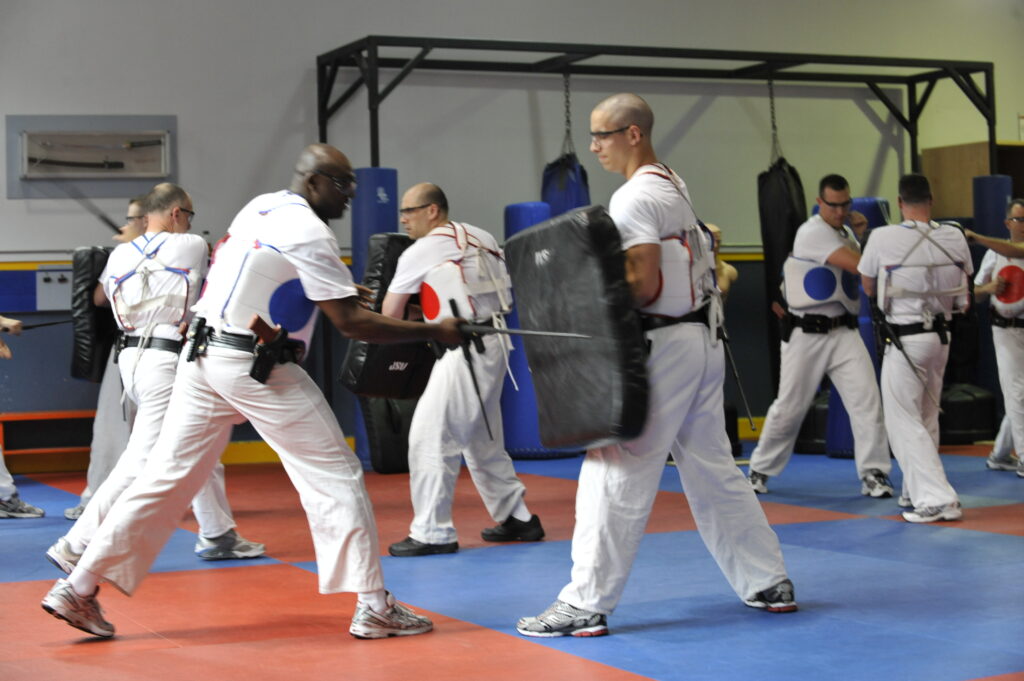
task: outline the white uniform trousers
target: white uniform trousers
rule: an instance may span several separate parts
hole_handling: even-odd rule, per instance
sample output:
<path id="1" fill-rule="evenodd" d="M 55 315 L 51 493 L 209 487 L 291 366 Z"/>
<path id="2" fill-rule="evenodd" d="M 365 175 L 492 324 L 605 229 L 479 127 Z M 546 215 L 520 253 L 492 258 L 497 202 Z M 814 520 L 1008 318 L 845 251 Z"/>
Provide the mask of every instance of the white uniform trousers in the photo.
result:
<path id="1" fill-rule="evenodd" d="M 559 599 L 582 609 L 610 614 L 619 602 L 647 523 L 670 451 L 702 539 L 737 595 L 747 599 L 787 578 L 780 544 L 750 486 L 734 462 L 724 423 L 723 398 L 724 359 L 722 346 L 712 347 L 708 328 L 701 324 L 679 324 L 646 333 L 652 345 L 647 365 L 651 391 L 647 422 L 638 440 L 588 451 L 580 475 L 576 501 L 576 518 L 572 544 L 573 565 L 570 583 L 562 589 Z"/>
<path id="2" fill-rule="evenodd" d="M 0 448 L 0 500 L 6 500 L 13 496 L 17 491 L 12 475 L 9 472 L 4 461 L 2 448 Z"/>
<path id="3" fill-rule="evenodd" d="M 1004 328 L 992 326 L 992 333 L 999 379 L 1004 401 L 1005 419 L 1009 421 L 1010 440 L 1007 452 L 1013 449 L 1013 443 L 1024 442 L 1024 328 Z"/>
<path id="4" fill-rule="evenodd" d="M 209 477 L 220 455 L 224 435 L 241 416 L 247 418 L 264 440 L 276 451 L 300 497 L 313 538 L 321 593 L 375 591 L 383 588 L 377 532 L 359 461 L 347 444 L 335 416 L 317 386 L 300 366 L 289 363 L 275 366 L 266 384 L 260 384 L 249 376 L 253 355 L 243 351 L 212 347 L 193 363 L 180 360 L 174 389 L 161 434 L 142 473 L 118 499 L 82 557 L 78 565 L 112 582 L 117 588 L 131 595 L 176 527 L 189 501 Z"/>
<path id="5" fill-rule="evenodd" d="M 941 400 L 943 376 L 950 346 L 941 344 L 938 334 L 930 332 L 900 337 L 901 342 L 906 352 L 920 372 L 920 377 L 908 363 L 906 356 L 891 343 L 886 346 L 881 375 L 881 390 L 886 429 L 890 445 L 903 473 L 903 491 L 910 496 L 914 508 L 938 507 L 957 501 L 957 494 L 948 481 L 938 453 L 939 438 L 938 407 L 936 401 Z"/>
<path id="6" fill-rule="evenodd" d="M 999 459 L 1006 459 L 1015 451 L 1010 422 L 1008 417 L 1004 415 L 997 433 L 994 443 L 991 455 Z"/>
<path id="7" fill-rule="evenodd" d="M 108 477 L 95 492 L 92 499 L 66 536 L 73 546 L 88 545 L 117 500 L 147 465 L 148 456 L 161 431 L 174 383 L 178 357 L 177 353 L 156 349 L 147 349 L 140 354 L 137 348 L 126 348 L 121 353 L 118 364 L 127 396 L 137 406 L 137 414 L 127 447 Z M 215 469 L 192 502 L 201 535 L 209 538 L 218 537 L 236 526 L 226 497 L 223 467 L 218 461 Z M 219 443 L 218 454 L 223 451 L 230 437 L 230 429 Z"/>
<path id="8" fill-rule="evenodd" d="M 122 405 L 122 389 L 121 375 L 115 362 L 116 348 L 112 348 L 110 352 L 99 390 L 86 479 L 87 485 L 80 498 L 80 505 L 85 506 L 112 471 L 122 453 L 127 447 L 131 429 L 131 424 L 135 415 L 135 404 L 130 400 L 125 400 Z"/>
<path id="9" fill-rule="evenodd" d="M 750 458 L 750 469 L 768 476 L 775 476 L 782 472 L 791 457 L 804 418 L 823 377 L 827 374 L 841 397 L 849 416 L 854 440 L 854 456 L 858 478 L 863 478 L 870 469 L 877 469 L 888 475 L 891 469 L 891 461 L 883 423 L 882 407 L 873 365 L 859 332 L 853 329 L 841 328 L 826 334 L 805 333 L 802 329 L 794 329 L 789 341 L 781 344 L 780 382 L 777 396 L 768 410 L 757 445 Z"/>
<path id="10" fill-rule="evenodd" d="M 510 456 L 505 452 L 500 402 L 506 364 L 501 349 L 502 339 L 495 334 L 484 338 L 485 352 L 481 354 L 472 349 L 474 369 L 493 438 L 488 435 L 482 413 L 481 400 L 477 395 L 462 349 L 449 350 L 434 366 L 426 388 L 419 400 L 410 426 L 409 445 L 410 486 L 414 515 L 409 535 L 417 541 L 434 544 L 455 542 L 458 536 L 452 520 L 453 495 L 463 456 L 476 487 L 491 517 L 499 523 L 507 519 L 526 490 L 516 475 Z"/>

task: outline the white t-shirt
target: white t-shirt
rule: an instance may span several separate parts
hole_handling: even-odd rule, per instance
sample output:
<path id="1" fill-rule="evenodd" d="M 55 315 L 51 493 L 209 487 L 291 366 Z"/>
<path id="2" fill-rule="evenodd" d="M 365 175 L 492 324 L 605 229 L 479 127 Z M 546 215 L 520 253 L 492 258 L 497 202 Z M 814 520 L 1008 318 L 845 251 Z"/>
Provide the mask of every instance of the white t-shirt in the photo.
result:
<path id="1" fill-rule="evenodd" d="M 986 250 L 975 277 L 974 282 L 975 286 L 981 286 L 988 283 L 993 280 L 997 254 L 991 250 Z"/>
<path id="2" fill-rule="evenodd" d="M 235 285 L 256 242 L 273 249 L 285 257 L 288 271 L 281 276 L 281 283 L 297 278 L 300 283 L 303 300 L 293 301 L 302 316 L 308 315 L 305 321 L 296 322 L 296 326 L 307 333 L 290 333 L 290 337 L 308 343 L 317 311 L 312 301 L 339 299 L 358 295 L 350 272 L 341 259 L 335 235 L 313 211 L 304 198 L 288 190 L 256 197 L 237 214 L 228 231 L 227 238 L 215 251 L 204 292 L 194 310 L 228 333 L 252 334 L 248 328 L 222 321 L 222 312 L 233 295 L 246 295 L 246 291 L 235 291 Z"/>
<path id="3" fill-rule="evenodd" d="M 468 224 L 450 222 L 434 229 L 414 243 L 400 255 L 394 276 L 387 291 L 402 294 L 415 294 L 420 292 L 422 283 L 430 271 L 442 263 L 450 261 L 458 262 L 463 269 L 464 279 L 469 282 L 490 280 L 487 272 L 482 272 L 476 258 L 464 258 L 463 248 L 477 249 L 481 257 L 486 259 L 497 281 L 507 281 L 508 275 L 502 252 L 494 236 L 485 230 Z M 496 293 L 484 293 L 472 296 L 473 312 L 460 310 L 463 316 L 470 314 L 477 319 L 483 319 L 501 311 L 501 301 Z M 469 242 L 464 244 L 462 237 L 463 232 L 458 227 L 464 228 Z"/>
<path id="4" fill-rule="evenodd" d="M 795 235 L 792 252 L 794 257 L 815 262 L 820 265 L 826 265 L 828 258 L 840 248 L 846 247 L 860 253 L 860 246 L 850 230 L 844 225 L 840 231 L 832 227 L 819 215 L 814 215 L 799 227 Z M 803 308 L 793 312 L 800 315 L 813 314 L 833 317 L 846 314 L 847 310 L 840 302 L 831 302 Z"/>
<path id="5" fill-rule="evenodd" d="M 966 240 L 962 232 L 954 226 L 908 221 L 901 224 L 884 226 L 873 230 L 864 251 L 858 268 L 861 273 L 872 278 L 888 277 L 887 286 L 924 293 L 942 289 L 954 289 L 964 281 L 964 276 L 973 273 L 973 266 Z M 895 298 L 887 305 L 887 318 L 891 323 L 910 324 L 924 321 L 927 310 L 937 317 L 940 313 L 949 319 L 954 306 L 954 296 L 905 297 Z M 922 239 L 922 232 L 927 233 L 928 239 Z M 928 268 L 923 265 L 941 265 L 937 267 Z"/>
<path id="6" fill-rule="evenodd" d="M 613 194 L 609 203 L 609 213 L 620 233 L 624 251 L 641 244 L 661 244 L 662 239 L 681 235 L 684 229 L 698 223 L 685 183 L 677 174 L 661 164 L 650 164 L 639 167 L 628 181 Z M 703 300 L 714 286 L 713 276 L 709 273 L 693 283 L 697 290 L 693 294 L 696 300 Z M 703 231 L 707 250 L 712 249 L 711 236 Z M 674 295 L 685 295 L 690 292 L 664 292 Z"/>
<path id="7" fill-rule="evenodd" d="M 165 232 L 143 233 L 131 242 L 120 245 L 111 252 L 100 279 L 119 326 L 126 334 L 141 336 L 147 334 L 159 338 L 182 340 L 177 326 L 189 318 L 188 311 L 197 298 L 208 267 L 208 246 L 199 235 Z"/>

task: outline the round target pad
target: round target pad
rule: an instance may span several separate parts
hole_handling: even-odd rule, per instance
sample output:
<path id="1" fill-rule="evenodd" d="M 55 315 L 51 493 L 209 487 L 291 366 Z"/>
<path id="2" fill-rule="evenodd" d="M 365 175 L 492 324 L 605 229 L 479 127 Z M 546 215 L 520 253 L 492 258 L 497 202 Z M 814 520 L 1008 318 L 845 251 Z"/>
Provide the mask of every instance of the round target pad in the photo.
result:
<path id="1" fill-rule="evenodd" d="M 826 300 L 832 296 L 835 291 L 837 286 L 837 282 L 835 274 L 829 269 L 822 267 L 816 267 L 807 272 L 804 278 L 804 287 L 805 291 L 810 298 L 820 301 Z"/>
<path id="2" fill-rule="evenodd" d="M 429 321 L 435 320 L 441 312 L 439 297 L 435 290 L 428 284 L 425 283 L 421 285 L 420 296 L 421 307 L 424 318 Z"/>
<path id="3" fill-rule="evenodd" d="M 1004 292 L 996 297 L 1001 303 L 1010 304 L 1016 303 L 1024 299 L 1024 270 L 1015 265 L 1009 265 L 1004 267 L 998 272 L 998 276 L 1006 281 L 1007 285 Z"/>

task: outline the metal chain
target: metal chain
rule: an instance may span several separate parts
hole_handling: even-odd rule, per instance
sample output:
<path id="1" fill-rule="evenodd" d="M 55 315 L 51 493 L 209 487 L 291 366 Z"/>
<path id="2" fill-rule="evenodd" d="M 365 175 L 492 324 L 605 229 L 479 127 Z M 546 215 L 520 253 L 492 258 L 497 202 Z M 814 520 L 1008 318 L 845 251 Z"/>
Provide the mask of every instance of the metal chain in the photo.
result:
<path id="1" fill-rule="evenodd" d="M 776 117 L 774 86 L 773 80 L 768 80 L 768 84 L 770 107 L 772 142 L 772 151 L 771 162 L 774 164 L 782 155 L 781 144 L 780 146 Z"/>
<path id="2" fill-rule="evenodd" d="M 563 155 L 576 153 L 572 139 L 571 122 L 571 103 L 570 80 L 570 75 L 567 70 L 563 75 L 564 116 L 565 135 L 562 150 Z"/>

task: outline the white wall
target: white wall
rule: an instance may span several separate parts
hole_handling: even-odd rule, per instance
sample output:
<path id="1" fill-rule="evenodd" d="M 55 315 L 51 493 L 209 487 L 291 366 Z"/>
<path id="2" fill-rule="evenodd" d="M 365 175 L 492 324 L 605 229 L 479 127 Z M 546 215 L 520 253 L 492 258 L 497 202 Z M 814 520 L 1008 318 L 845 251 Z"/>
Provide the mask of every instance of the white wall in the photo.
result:
<path id="1" fill-rule="evenodd" d="M 419 0 L 249 2 L 239 0 L 0 0 L 0 114 L 169 114 L 178 116 L 179 179 L 192 193 L 200 216 L 196 227 L 220 236 L 236 210 L 254 194 L 284 187 L 298 149 L 316 138 L 314 56 L 369 34 L 457 37 L 963 59 L 996 62 L 998 138 L 1017 140 L 1017 112 L 1024 112 L 1024 5 L 1018 0 L 873 0 L 850 2 L 699 0 Z M 422 180 L 436 181 L 449 193 L 455 217 L 501 232 L 501 211 L 507 203 L 537 199 L 542 165 L 558 155 L 562 134 L 561 80 L 557 77 L 489 76 L 416 72 L 383 104 L 381 164 L 398 168 L 401 187 Z M 689 182 L 699 213 L 726 228 L 726 243 L 759 243 L 755 177 L 770 161 L 768 94 L 764 83 L 676 82 L 578 78 L 574 79 L 575 143 L 589 170 L 594 202 L 603 202 L 621 179 L 604 173 L 586 150 L 588 109 L 611 91 L 633 90 L 649 98 L 657 116 L 655 139 L 659 154 Z M 885 109 L 863 88 L 779 84 L 777 110 L 783 150 L 802 175 L 807 193 L 813 197 L 818 177 L 830 171 L 847 175 L 856 193 L 894 197 L 897 176 L 908 169 L 905 141 Z M 110 231 L 69 200 L 0 200 L 0 250 L 59 249 L 108 241 Z M 984 122 L 954 85 L 939 85 L 923 118 L 921 148 L 985 139 Z M 329 139 L 359 166 L 370 164 L 365 100 L 360 95 L 332 120 Z M 122 200 L 96 201 L 113 216 L 122 216 Z M 348 225 L 338 222 L 339 241 L 348 244 Z"/>

